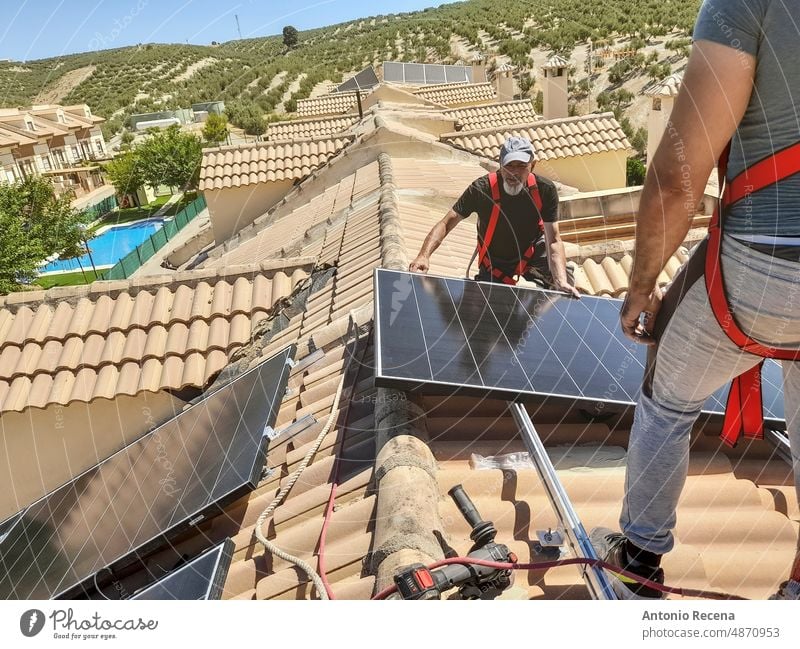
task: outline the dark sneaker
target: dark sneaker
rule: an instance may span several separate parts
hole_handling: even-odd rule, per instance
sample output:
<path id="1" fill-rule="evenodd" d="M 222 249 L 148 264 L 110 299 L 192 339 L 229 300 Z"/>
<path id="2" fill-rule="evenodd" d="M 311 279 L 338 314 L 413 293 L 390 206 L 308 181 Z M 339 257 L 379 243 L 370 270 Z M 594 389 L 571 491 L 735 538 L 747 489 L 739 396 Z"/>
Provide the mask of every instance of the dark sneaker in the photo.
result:
<path id="1" fill-rule="evenodd" d="M 664 584 L 664 572 L 659 566 L 649 566 L 638 562 L 634 565 L 629 561 L 626 550 L 626 537 L 622 534 L 606 528 L 599 527 L 593 529 L 589 536 L 599 559 L 660 584 Z M 664 593 L 639 583 L 627 577 L 612 574 L 606 571 L 615 592 L 619 598 L 627 600 L 636 599 L 652 600 L 664 598 Z"/>
<path id="2" fill-rule="evenodd" d="M 800 582 L 792 580 L 784 582 L 780 585 L 778 592 L 772 595 L 767 599 L 772 600 L 800 600 Z"/>

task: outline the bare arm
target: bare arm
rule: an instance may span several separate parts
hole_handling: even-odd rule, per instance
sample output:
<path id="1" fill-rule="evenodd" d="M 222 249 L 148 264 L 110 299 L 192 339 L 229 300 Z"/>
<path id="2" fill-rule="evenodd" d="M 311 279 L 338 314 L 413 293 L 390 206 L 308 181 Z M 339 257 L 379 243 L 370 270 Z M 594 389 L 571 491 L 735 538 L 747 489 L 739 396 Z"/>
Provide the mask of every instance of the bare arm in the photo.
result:
<path id="1" fill-rule="evenodd" d="M 638 209 L 634 260 L 628 295 L 622 309 L 621 322 L 624 333 L 634 340 L 640 339 L 641 330 L 637 328 L 640 313 L 650 313 L 650 324 L 654 323 L 660 300 L 656 284 L 658 275 L 685 238 L 713 167 L 735 131 L 747 107 L 752 91 L 756 59 L 747 53 L 713 42 L 700 40 L 694 44 L 680 92 L 665 132 L 648 171 Z"/>
<path id="2" fill-rule="evenodd" d="M 456 227 L 463 217 L 451 209 L 440 221 L 436 223 L 426 237 L 418 255 L 409 265 L 409 271 L 426 273 L 429 269 L 430 257 L 441 244 L 449 232 Z"/>
<path id="3" fill-rule="evenodd" d="M 576 289 L 569 284 L 566 271 L 566 256 L 564 244 L 560 236 L 560 230 L 557 222 L 544 222 L 544 230 L 548 262 L 553 281 L 556 289 L 564 291 L 575 297 L 581 297 Z"/>

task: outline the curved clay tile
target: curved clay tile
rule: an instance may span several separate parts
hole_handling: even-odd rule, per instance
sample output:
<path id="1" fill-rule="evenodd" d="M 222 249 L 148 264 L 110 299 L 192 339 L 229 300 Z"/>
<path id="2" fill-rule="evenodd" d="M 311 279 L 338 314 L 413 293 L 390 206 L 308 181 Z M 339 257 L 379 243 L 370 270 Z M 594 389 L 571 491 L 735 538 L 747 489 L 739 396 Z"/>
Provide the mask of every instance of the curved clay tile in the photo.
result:
<path id="1" fill-rule="evenodd" d="M 27 306 L 22 306 L 15 314 L 13 323 L 10 328 L 4 344 L 13 344 L 19 346 L 23 344 L 35 316 L 35 312 Z"/>
<path id="2" fill-rule="evenodd" d="M 128 327 L 139 327 L 144 328 L 150 325 L 150 316 L 154 301 L 154 296 L 147 291 L 142 290 L 135 296 L 132 310 L 130 316 Z"/>
<path id="3" fill-rule="evenodd" d="M 25 409 L 28 403 L 28 397 L 30 393 L 32 383 L 30 378 L 22 376 L 15 379 L 11 383 L 9 391 L 2 405 L 4 410 L 17 411 L 21 411 Z"/>
<path id="4" fill-rule="evenodd" d="M 111 331 L 105 338 L 104 348 L 101 355 L 99 363 L 102 364 L 108 363 L 117 364 L 122 358 L 126 340 L 126 334 L 120 331 Z"/>
<path id="5" fill-rule="evenodd" d="M 164 352 L 164 356 L 177 355 L 182 355 L 187 347 L 189 329 L 188 325 L 182 322 L 176 322 L 169 327 Z"/>
<path id="6" fill-rule="evenodd" d="M 104 365 L 97 373 L 97 377 L 92 395 L 92 399 L 97 398 L 102 398 L 113 399 L 116 395 L 119 373 L 119 369 L 114 365 Z"/>
<path id="7" fill-rule="evenodd" d="M 147 338 L 147 334 L 145 330 L 140 328 L 136 328 L 127 333 L 121 359 L 123 361 L 137 362 L 142 358 Z"/>
<path id="8" fill-rule="evenodd" d="M 166 352 L 167 330 L 163 325 L 158 324 L 151 327 L 147 333 L 147 337 L 143 352 L 143 357 L 152 357 L 163 358 Z"/>
<path id="9" fill-rule="evenodd" d="M 28 396 L 28 406 L 35 408 L 45 408 L 49 403 L 54 379 L 53 376 L 47 373 L 40 373 L 34 377 L 31 386 L 30 392 Z M 0 396 L 0 404 L 2 404 L 2 399 Z"/>
<path id="10" fill-rule="evenodd" d="M 191 323 L 186 341 L 186 346 L 183 355 L 189 352 L 194 352 L 201 351 L 207 348 L 209 331 L 209 323 L 204 319 L 197 319 Z"/>
<path id="11" fill-rule="evenodd" d="M 228 346 L 229 334 L 229 323 L 226 318 L 221 315 L 212 319 L 209 325 L 208 342 L 203 352 L 210 349 L 217 349 L 226 350 Z"/>

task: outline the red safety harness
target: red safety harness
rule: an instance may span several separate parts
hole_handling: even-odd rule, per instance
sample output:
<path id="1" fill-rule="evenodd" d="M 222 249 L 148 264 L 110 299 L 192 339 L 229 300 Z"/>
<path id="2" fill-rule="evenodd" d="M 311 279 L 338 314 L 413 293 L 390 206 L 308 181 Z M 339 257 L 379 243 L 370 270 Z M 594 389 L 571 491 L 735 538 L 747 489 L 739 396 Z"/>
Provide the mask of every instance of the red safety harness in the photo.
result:
<path id="1" fill-rule="evenodd" d="M 720 260 L 721 248 L 723 211 L 737 202 L 800 171 L 800 141 L 746 169 L 726 185 L 709 225 L 708 247 L 705 262 L 705 280 L 711 306 L 716 319 L 728 338 L 742 350 L 762 357 L 791 361 L 800 360 L 800 350 L 777 349 L 760 344 L 742 331 L 731 312 L 725 292 Z M 761 385 L 761 373 L 764 360 L 759 364 L 734 379 L 731 384 L 721 437 L 726 444 L 734 447 L 742 434 L 751 438 L 763 439 L 763 415 Z M 725 178 L 730 144 L 721 156 L 718 167 L 721 188 Z"/>
<path id="2" fill-rule="evenodd" d="M 488 175 L 493 205 L 486 231 L 482 245 L 479 237 L 478 244 L 478 264 L 485 267 L 493 276 L 506 284 L 516 285 L 517 281 L 513 276 L 520 276 L 524 274 L 535 252 L 535 238 L 530 244 L 522 256 L 512 276 L 508 275 L 498 268 L 493 268 L 487 252 L 492 239 L 499 219 L 501 208 L 500 202 L 501 197 L 497 171 Z M 540 233 L 543 232 L 544 226 L 541 214 L 542 210 L 542 201 L 534 174 L 528 174 L 527 187 L 533 202 L 537 209 L 537 214 Z"/>

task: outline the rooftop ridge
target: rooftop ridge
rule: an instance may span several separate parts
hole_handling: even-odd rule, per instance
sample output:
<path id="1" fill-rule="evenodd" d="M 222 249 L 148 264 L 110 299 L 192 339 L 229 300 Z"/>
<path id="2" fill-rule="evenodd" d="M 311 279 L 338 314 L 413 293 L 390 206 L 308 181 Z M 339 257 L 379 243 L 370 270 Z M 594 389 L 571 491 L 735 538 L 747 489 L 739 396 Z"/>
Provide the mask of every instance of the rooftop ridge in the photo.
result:
<path id="1" fill-rule="evenodd" d="M 14 292 L 0 298 L 0 311 L 8 311 L 14 314 L 23 307 L 33 308 L 45 304 L 68 302 L 76 302 L 84 297 L 94 301 L 103 296 L 116 297 L 124 292 L 134 296 L 142 292 L 156 291 L 165 286 L 187 286 L 191 288 L 206 280 L 236 278 L 247 275 L 262 274 L 273 274 L 282 270 L 292 270 L 313 265 L 316 260 L 312 257 L 295 257 L 243 265 L 234 265 L 223 268 L 204 268 L 180 271 L 174 273 L 130 278 L 126 280 L 98 280 L 88 285 L 59 287 L 55 287 L 45 290 Z"/>
<path id="2" fill-rule="evenodd" d="M 453 137 L 462 137 L 466 135 L 474 135 L 486 133 L 495 133 L 514 129 L 533 128 L 538 129 L 550 126 L 555 126 L 566 123 L 571 123 L 589 121 L 594 121 L 602 119 L 616 119 L 612 111 L 601 113 L 595 113 L 587 115 L 566 117 L 547 120 L 542 119 L 537 121 L 511 125 L 506 125 L 481 129 L 456 131 L 449 133 L 445 133 L 441 135 L 442 139 Z M 471 108 L 479 108 L 483 106 L 475 106 L 473 107 L 466 107 L 460 110 L 468 110 Z"/>

